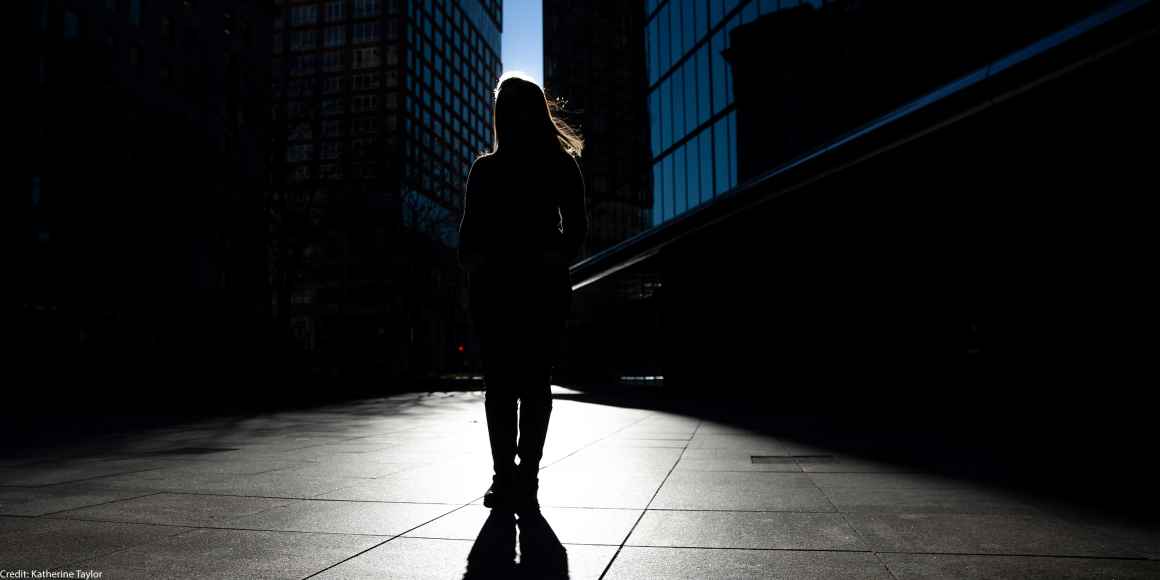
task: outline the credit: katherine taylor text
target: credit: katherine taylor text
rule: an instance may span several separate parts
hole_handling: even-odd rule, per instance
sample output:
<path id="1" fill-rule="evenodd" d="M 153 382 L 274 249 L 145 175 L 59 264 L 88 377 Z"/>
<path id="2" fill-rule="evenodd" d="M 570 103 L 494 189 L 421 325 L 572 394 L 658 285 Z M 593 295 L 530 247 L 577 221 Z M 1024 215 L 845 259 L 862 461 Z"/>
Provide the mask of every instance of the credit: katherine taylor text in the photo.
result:
<path id="1" fill-rule="evenodd" d="M 103 578 L 103 572 L 94 570 L 12 570 L 0 569 L 0 580 L 8 580 L 12 579 L 21 580 L 54 579 L 83 580 L 97 580 Z"/>

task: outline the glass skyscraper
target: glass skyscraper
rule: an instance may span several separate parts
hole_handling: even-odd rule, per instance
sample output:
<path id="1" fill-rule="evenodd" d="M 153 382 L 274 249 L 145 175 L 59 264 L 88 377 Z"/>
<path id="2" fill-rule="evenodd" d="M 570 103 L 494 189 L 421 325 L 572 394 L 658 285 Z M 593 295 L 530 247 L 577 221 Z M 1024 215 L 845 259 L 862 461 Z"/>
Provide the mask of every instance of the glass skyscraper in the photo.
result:
<path id="1" fill-rule="evenodd" d="M 475 157 L 491 147 L 491 107 L 492 91 L 502 71 L 501 54 L 502 7 L 500 0 L 412 0 L 407 3 L 403 135 L 402 184 L 403 218 L 408 222 L 425 219 L 434 227 L 430 233 L 448 245 L 454 245 L 467 171 Z"/>
<path id="2" fill-rule="evenodd" d="M 367 361 L 391 361 L 387 373 L 447 370 L 463 359 L 456 349 L 464 340 L 466 320 L 453 252 L 467 169 L 474 157 L 491 146 L 491 94 L 500 73 L 501 0 L 275 0 L 281 11 L 274 23 L 274 113 L 283 140 L 272 180 L 278 228 L 275 276 L 279 292 L 274 301 L 288 311 L 295 336 L 308 351 L 342 357 L 342 367 L 354 367 L 351 357 Z"/>
<path id="3" fill-rule="evenodd" d="M 653 201 L 652 225 L 658 225 L 694 208 L 733 188 L 738 184 L 736 107 L 734 102 L 732 70 L 725 56 L 734 29 L 763 15 L 799 5 L 795 0 L 645 0 L 646 22 L 645 36 L 648 77 L 648 106 L 651 134 Z"/>

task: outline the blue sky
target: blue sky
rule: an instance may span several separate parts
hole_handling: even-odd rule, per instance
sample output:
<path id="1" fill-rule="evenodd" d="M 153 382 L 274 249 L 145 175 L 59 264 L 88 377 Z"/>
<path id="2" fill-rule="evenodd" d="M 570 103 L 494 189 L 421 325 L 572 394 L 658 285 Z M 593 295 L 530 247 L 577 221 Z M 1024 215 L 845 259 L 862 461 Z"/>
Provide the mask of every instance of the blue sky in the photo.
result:
<path id="1" fill-rule="evenodd" d="M 504 71 L 521 70 L 542 85 L 543 81 L 542 60 L 542 0 L 503 0 L 503 31 L 501 40 L 502 48 L 501 57 Z"/>

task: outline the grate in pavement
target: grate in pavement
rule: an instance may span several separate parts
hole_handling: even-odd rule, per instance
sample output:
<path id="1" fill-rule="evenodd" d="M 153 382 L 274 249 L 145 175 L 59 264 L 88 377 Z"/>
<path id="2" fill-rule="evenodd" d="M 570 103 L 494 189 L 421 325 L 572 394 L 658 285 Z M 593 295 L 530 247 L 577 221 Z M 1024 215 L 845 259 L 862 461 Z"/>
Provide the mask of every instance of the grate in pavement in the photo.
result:
<path id="1" fill-rule="evenodd" d="M 157 451 L 150 453 L 153 455 L 200 455 L 225 452 L 237 450 L 237 448 L 194 447 L 183 447 L 179 448 Z"/>
<path id="2" fill-rule="evenodd" d="M 831 455 L 802 455 L 780 456 L 756 456 L 751 456 L 751 464 L 794 464 L 792 463 L 802 464 L 836 463 L 838 461 Z"/>

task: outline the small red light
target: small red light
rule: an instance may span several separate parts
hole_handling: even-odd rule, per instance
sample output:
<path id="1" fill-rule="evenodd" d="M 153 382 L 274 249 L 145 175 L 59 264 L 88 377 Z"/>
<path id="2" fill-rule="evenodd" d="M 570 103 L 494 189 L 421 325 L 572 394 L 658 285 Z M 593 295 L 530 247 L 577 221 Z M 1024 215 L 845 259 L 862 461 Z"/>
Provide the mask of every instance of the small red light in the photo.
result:
<path id="1" fill-rule="evenodd" d="M 460 354 L 461 353 L 465 352 L 465 346 L 462 344 L 460 344 L 459 346 L 458 344 L 457 350 Z"/>

